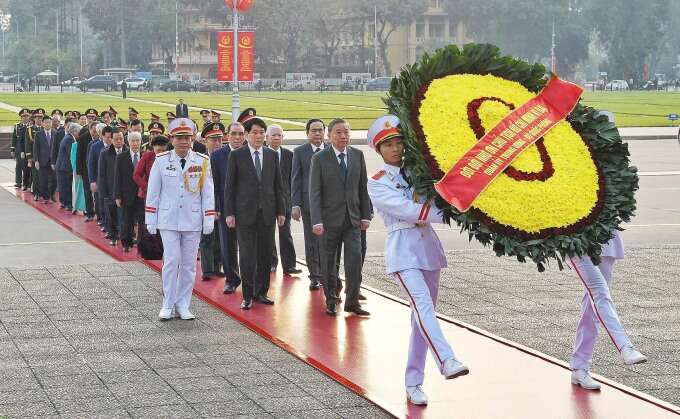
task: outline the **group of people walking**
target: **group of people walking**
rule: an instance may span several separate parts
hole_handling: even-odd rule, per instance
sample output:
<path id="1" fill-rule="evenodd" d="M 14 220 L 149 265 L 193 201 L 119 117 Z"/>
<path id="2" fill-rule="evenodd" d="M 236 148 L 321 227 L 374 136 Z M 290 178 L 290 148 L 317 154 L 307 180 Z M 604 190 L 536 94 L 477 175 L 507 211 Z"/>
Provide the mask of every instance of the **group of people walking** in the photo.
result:
<path id="1" fill-rule="evenodd" d="M 310 119 L 304 126 L 308 141 L 292 150 L 283 147 L 285 132 L 281 125 L 269 125 L 250 107 L 225 127 L 217 111 L 201 110 L 202 129 L 188 117 L 188 107 L 182 102 L 168 116 L 168 131 L 154 114 L 147 132 L 135 109 L 130 107 L 127 121 L 116 117 L 111 108 L 100 114 L 89 108 L 83 116 L 68 112 L 21 109 L 11 148 L 16 160 L 16 188 L 33 191 L 34 199 L 49 204 L 58 200 L 62 209 L 83 215 L 85 222 L 98 222 L 111 247 L 121 244 L 125 252 L 155 239 L 163 244 L 163 300 L 158 319 L 194 319 L 190 306 L 199 252 L 203 280 L 224 277 L 224 294 L 233 294 L 241 286 L 241 309 L 250 311 L 256 303 L 267 307 L 276 303 L 268 293 L 271 275 L 280 263 L 284 276 L 299 275 L 291 230 L 291 220 L 302 222 L 310 293 L 323 289 L 325 305 L 319 310 L 335 318 L 341 303 L 344 312 L 360 316 L 370 316 L 361 304 L 366 298 L 361 292 L 363 262 L 366 252 L 366 234 L 375 210 L 382 216 L 387 233 L 385 252 L 387 272 L 405 291 L 412 308 L 409 354 L 405 375 L 406 395 L 411 404 L 428 404 L 423 388 L 425 357 L 429 349 L 443 376 L 449 379 L 469 374 L 469 368 L 459 361 L 443 333 L 435 313 L 441 268 L 447 267 L 446 256 L 432 224 L 445 222 L 435 204 L 415 192 L 403 163 L 405 145 L 396 116 L 379 117 L 368 130 L 368 145 L 383 159 L 384 168 L 369 176 L 363 151 L 351 146 L 350 122 L 339 118 L 326 123 L 320 119 Z M 623 243 L 618 232 L 603 252 L 603 262 L 597 266 L 587 257 L 569 260 L 586 288 L 571 366 L 573 383 L 595 391 L 600 386 L 589 374 L 598 324 L 604 327 L 626 365 L 646 362 L 646 357 L 634 349 L 619 320 L 608 289 L 615 259 L 623 257 Z M 344 259 L 344 283 L 340 279 L 341 255 Z M 278 228 L 278 249 L 274 239 Z"/>

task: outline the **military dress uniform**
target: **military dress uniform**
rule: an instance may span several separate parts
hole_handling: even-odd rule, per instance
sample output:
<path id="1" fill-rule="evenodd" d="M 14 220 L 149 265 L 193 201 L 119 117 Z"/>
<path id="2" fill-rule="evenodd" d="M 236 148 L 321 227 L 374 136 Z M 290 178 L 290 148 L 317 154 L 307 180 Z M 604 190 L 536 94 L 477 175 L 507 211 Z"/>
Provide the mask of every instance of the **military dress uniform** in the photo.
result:
<path id="1" fill-rule="evenodd" d="M 37 201 L 41 195 L 39 173 L 34 161 L 32 152 L 33 150 L 33 145 L 37 137 L 38 132 L 42 129 L 41 123 L 46 111 L 42 108 L 38 108 L 32 113 L 33 120 L 33 124 L 27 127 L 24 142 L 24 150 L 26 159 L 30 168 L 30 183 L 33 196 L 35 201 Z M 36 124 L 36 119 L 41 122 L 37 123 Z"/>
<path id="2" fill-rule="evenodd" d="M 25 155 L 25 135 L 29 124 L 22 122 L 15 124 L 12 135 L 11 142 L 10 152 L 14 154 L 15 160 L 15 187 L 22 187 L 23 185 L 24 191 L 29 185 L 29 177 L 30 177 Z M 25 108 L 19 111 L 19 116 L 24 117 L 30 114 L 30 110 Z"/>
<path id="3" fill-rule="evenodd" d="M 201 233 L 210 234 L 214 228 L 215 212 L 212 174 L 208 157 L 190 150 L 185 158 L 181 158 L 175 150 L 157 154 L 149 177 L 145 209 L 145 221 L 150 234 L 160 231 L 164 248 L 162 276 L 164 297 L 160 317 L 165 320 L 170 318 L 173 309 L 177 311 L 182 319 L 193 319 L 193 315 L 188 311 L 196 273 L 196 263 Z M 168 127 L 171 135 L 186 134 L 189 126 L 191 135 L 196 131 L 190 119 L 178 118 Z"/>
<path id="4" fill-rule="evenodd" d="M 443 334 L 436 316 L 435 309 L 439 285 L 440 269 L 447 267 L 447 260 L 442 246 L 431 224 L 444 222 L 440 210 L 416 195 L 399 166 L 386 165 L 368 180 L 368 190 L 373 206 L 382 217 L 388 234 L 385 243 L 385 254 L 386 270 L 406 292 L 412 310 L 411 321 L 411 333 L 405 379 L 409 400 L 417 404 L 427 404 L 426 398 L 412 399 L 409 390 L 417 388 L 423 383 L 426 354 L 428 347 L 439 369 L 446 378 L 454 378 L 468 373 L 468 369 L 457 360 L 453 350 Z M 383 141 L 401 136 L 396 128 L 400 120 L 393 116 L 378 118 L 368 131 L 369 145 L 375 148 Z"/>

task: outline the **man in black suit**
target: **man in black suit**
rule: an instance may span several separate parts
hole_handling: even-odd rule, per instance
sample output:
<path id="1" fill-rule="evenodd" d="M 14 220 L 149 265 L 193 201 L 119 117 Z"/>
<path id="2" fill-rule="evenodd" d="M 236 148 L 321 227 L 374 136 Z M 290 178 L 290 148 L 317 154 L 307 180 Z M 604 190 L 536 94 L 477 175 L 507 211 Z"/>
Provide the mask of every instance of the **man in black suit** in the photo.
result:
<path id="1" fill-rule="evenodd" d="M 227 143 L 221 148 L 213 153 L 210 157 L 212 171 L 215 190 L 215 204 L 218 215 L 218 226 L 223 269 L 226 277 L 223 292 L 226 294 L 232 294 L 241 283 L 241 279 L 238 258 L 238 251 L 237 234 L 235 228 L 228 228 L 225 221 L 224 214 L 224 187 L 226 183 L 226 173 L 228 160 L 230 153 L 242 147 L 244 142 L 245 131 L 243 125 L 239 122 L 233 122 L 227 128 Z M 204 127 L 208 127 L 213 122 L 208 122 Z"/>
<path id="2" fill-rule="evenodd" d="M 117 156 L 127 150 L 125 147 L 123 133 L 114 127 L 112 135 L 112 144 L 101 152 L 99 157 L 98 168 L 97 189 L 105 210 L 107 214 L 106 218 L 108 235 L 110 239 L 110 246 L 116 246 L 119 234 L 120 219 L 122 216 L 122 210 L 119 212 L 115 202 L 114 192 L 115 166 Z"/>
<path id="3" fill-rule="evenodd" d="M 266 123 L 256 116 L 253 108 L 245 110 L 239 118 L 246 130 L 248 144 L 230 153 L 227 165 L 224 206 L 225 221 L 229 228 L 236 228 L 240 255 L 241 275 L 243 290 L 243 301 L 240 308 L 247 310 L 251 308 L 254 299 L 263 304 L 271 305 L 275 303 L 267 297 L 270 276 L 271 258 L 274 243 L 275 225 L 283 225 L 285 221 L 285 211 L 283 201 L 282 185 L 278 159 L 273 151 L 263 146 L 265 137 Z"/>
<path id="4" fill-rule="evenodd" d="M 42 130 L 38 131 L 35 139 L 33 143 L 33 148 L 32 153 L 35 165 L 39 175 L 40 189 L 39 187 L 40 194 L 43 199 L 45 204 L 49 204 L 50 200 L 54 201 L 54 194 L 56 191 L 56 175 L 52 165 L 57 162 L 52 160 L 52 142 L 55 141 L 56 131 L 52 129 L 52 120 L 48 115 L 44 115 L 42 122 Z"/>
<path id="5" fill-rule="evenodd" d="M 121 242 L 123 246 L 124 252 L 128 252 L 133 245 L 133 233 L 135 224 L 138 224 L 144 215 L 144 201 L 138 195 L 138 185 L 134 182 L 133 177 L 134 170 L 141 159 L 141 144 L 142 138 L 140 132 L 132 132 L 128 135 L 129 151 L 122 152 L 116 156 L 114 172 L 113 193 L 116 205 L 122 212 L 121 229 Z"/>
<path id="6" fill-rule="evenodd" d="M 189 118 L 189 114 L 188 107 L 185 103 L 184 105 L 183 99 L 179 98 L 179 102 L 176 106 L 176 110 L 175 115 L 178 118 L 184 117 L 185 118 Z"/>
<path id="7" fill-rule="evenodd" d="M 279 247 L 280 251 L 282 268 L 284 275 L 292 275 L 301 273 L 302 271 L 296 268 L 296 254 L 292 237 L 290 224 L 291 216 L 291 180 L 293 152 L 282 147 L 284 133 L 283 128 L 279 125 L 270 125 L 267 129 L 267 143 L 270 149 L 275 152 L 279 161 L 283 190 L 282 188 L 286 220 L 284 224 L 278 228 L 279 236 Z M 278 260 L 276 244 L 274 246 L 272 257 L 272 271 L 276 271 L 279 259 Z"/>
<path id="8" fill-rule="evenodd" d="M 371 206 L 367 188 L 367 177 L 365 161 L 362 151 L 349 146 L 350 134 L 350 126 L 345 120 L 335 119 L 329 124 L 328 135 L 332 146 L 314 155 L 311 161 L 309 194 L 311 219 L 314 233 L 322 239 L 322 266 L 324 278 L 324 292 L 326 300 L 326 314 L 335 316 L 338 297 L 336 258 L 340 243 L 344 248 L 344 260 L 346 287 L 346 297 L 344 311 L 366 316 L 370 314 L 362 308 L 359 302 L 359 292 L 362 279 L 361 230 L 369 229 L 371 216 Z"/>
<path id="9" fill-rule="evenodd" d="M 306 131 L 308 138 L 308 143 L 296 147 L 293 153 L 291 187 L 292 218 L 298 222 L 302 219 L 304 231 L 305 257 L 310 279 L 309 290 L 319 290 L 322 279 L 320 239 L 313 234 L 309 206 L 309 176 L 312 156 L 324 149 L 323 139 L 325 134 L 325 126 L 322 120 L 312 119 L 306 123 Z"/>

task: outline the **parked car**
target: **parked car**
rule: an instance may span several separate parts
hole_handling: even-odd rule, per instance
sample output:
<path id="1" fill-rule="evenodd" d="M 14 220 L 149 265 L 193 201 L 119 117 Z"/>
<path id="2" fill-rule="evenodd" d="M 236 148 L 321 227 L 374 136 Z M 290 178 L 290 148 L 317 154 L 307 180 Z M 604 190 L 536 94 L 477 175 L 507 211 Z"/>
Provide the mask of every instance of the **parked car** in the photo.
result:
<path id="1" fill-rule="evenodd" d="M 102 89 L 106 91 L 115 90 L 117 86 L 115 81 L 112 76 L 100 75 L 90 77 L 89 79 L 83 81 L 80 85 L 81 90 L 85 91 L 91 89 Z"/>
<path id="2" fill-rule="evenodd" d="M 629 90 L 629 86 L 626 80 L 613 80 L 606 84 L 605 89 L 606 90 L 616 91 L 623 90 Z"/>
<path id="3" fill-rule="evenodd" d="M 385 91 L 390 89 L 391 82 L 392 78 L 390 77 L 380 77 L 370 80 L 366 84 L 366 90 L 371 91 Z"/>
<path id="4" fill-rule="evenodd" d="M 127 78 L 123 80 L 126 82 L 128 91 L 129 90 L 138 90 L 140 91 L 144 89 L 144 85 L 145 79 L 141 78 Z M 121 81 L 117 83 L 119 89 L 123 81 Z"/>
<path id="5" fill-rule="evenodd" d="M 83 81 L 79 76 L 78 78 L 77 76 L 70 79 L 62 81 L 62 83 L 61 84 L 65 86 L 79 86 L 82 82 Z"/>
<path id="6" fill-rule="evenodd" d="M 182 80 L 176 81 L 178 80 L 170 80 L 160 85 L 159 89 L 164 92 L 175 91 L 184 91 L 189 92 L 195 90 L 193 85 L 186 81 Z"/>

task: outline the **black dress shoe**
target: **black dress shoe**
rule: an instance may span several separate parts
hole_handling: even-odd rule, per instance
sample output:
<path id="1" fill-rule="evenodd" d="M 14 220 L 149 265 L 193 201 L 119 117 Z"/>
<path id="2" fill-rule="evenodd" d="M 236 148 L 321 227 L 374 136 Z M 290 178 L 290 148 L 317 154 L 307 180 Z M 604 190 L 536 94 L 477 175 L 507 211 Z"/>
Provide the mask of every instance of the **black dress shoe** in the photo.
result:
<path id="1" fill-rule="evenodd" d="M 264 295 L 256 297 L 256 301 L 262 304 L 269 305 L 274 305 L 274 301 L 269 299 L 267 296 L 262 296 Z"/>
<path id="2" fill-rule="evenodd" d="M 46 205 L 50 203 L 50 201 L 48 200 L 44 200 L 43 204 L 44 203 Z"/>
<path id="3" fill-rule="evenodd" d="M 22 191 L 27 191 L 28 188 L 26 187 L 22 187 Z"/>
<path id="4" fill-rule="evenodd" d="M 343 311 L 353 313 L 362 316 L 369 316 L 370 314 L 371 313 L 361 308 L 360 306 L 350 307 L 345 306 Z"/>
<path id="5" fill-rule="evenodd" d="M 117 244 L 117 240 L 113 239 L 109 242 L 109 244 L 111 247 L 115 247 Z"/>
<path id="6" fill-rule="evenodd" d="M 364 301 L 368 299 L 362 294 L 360 292 L 358 295 L 358 300 Z"/>
<path id="7" fill-rule="evenodd" d="M 326 314 L 330 316 L 336 316 L 337 314 L 336 305 L 332 303 L 328 304 L 327 305 L 325 311 Z"/>
<path id="8" fill-rule="evenodd" d="M 271 267 L 270 269 L 270 272 L 275 272 L 277 271 L 277 267 L 273 266 L 275 267 Z"/>
<path id="9" fill-rule="evenodd" d="M 124 246 L 123 249 L 124 252 L 126 253 L 130 252 L 130 247 L 128 246 Z"/>
<path id="10" fill-rule="evenodd" d="M 107 229 L 103 226 L 101 226 L 100 229 L 101 232 L 105 232 L 106 230 Z"/>
<path id="11" fill-rule="evenodd" d="M 36 203 L 39 199 L 40 198 L 36 195 L 35 197 L 34 195 L 34 201 L 36 201 Z"/>
<path id="12" fill-rule="evenodd" d="M 66 208 L 65 207 L 65 205 L 61 204 L 60 204 L 59 208 L 62 209 Z"/>
<path id="13" fill-rule="evenodd" d="M 313 291 L 315 290 L 319 290 L 320 289 L 320 285 L 319 281 L 315 280 L 313 280 L 310 282 L 309 289 Z"/>
<path id="14" fill-rule="evenodd" d="M 292 269 L 286 270 L 285 269 L 284 274 L 289 275 L 293 275 L 302 273 L 302 270 L 300 269 L 294 268 Z"/>
<path id="15" fill-rule="evenodd" d="M 252 299 L 244 299 L 241 304 L 241 308 L 244 310 L 248 310 L 252 308 L 253 303 Z"/>
<path id="16" fill-rule="evenodd" d="M 21 188 L 21 185 L 19 184 L 14 184 L 13 187 L 16 188 Z"/>
<path id="17" fill-rule="evenodd" d="M 203 275 L 202 273 L 202 279 L 203 281 L 207 281 L 211 279 L 212 275 L 213 274 L 208 273 L 204 273 Z"/>
<path id="18" fill-rule="evenodd" d="M 232 285 L 228 283 L 226 283 L 224 288 L 223 291 L 224 294 L 230 294 L 234 293 L 235 289 L 236 288 Z"/>
<path id="19" fill-rule="evenodd" d="M 85 222 L 89 222 L 93 221 L 93 217 L 89 216 L 86 216 L 85 218 Z"/>
<path id="20" fill-rule="evenodd" d="M 68 205 L 65 209 L 66 211 L 71 212 L 73 211 L 73 208 L 69 206 Z"/>
<path id="21" fill-rule="evenodd" d="M 227 276 L 222 272 L 217 272 L 217 273 L 213 275 L 220 278 L 223 278 Z"/>

